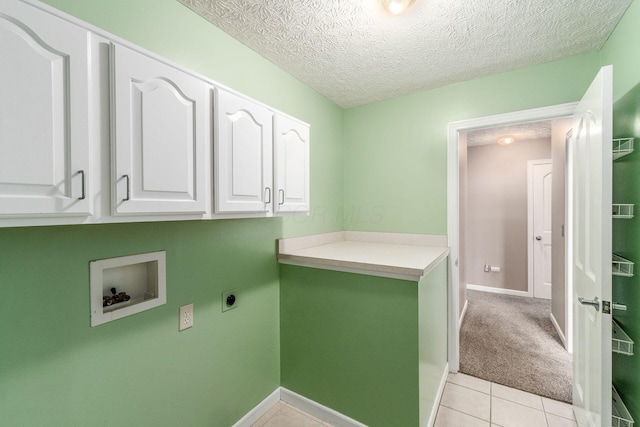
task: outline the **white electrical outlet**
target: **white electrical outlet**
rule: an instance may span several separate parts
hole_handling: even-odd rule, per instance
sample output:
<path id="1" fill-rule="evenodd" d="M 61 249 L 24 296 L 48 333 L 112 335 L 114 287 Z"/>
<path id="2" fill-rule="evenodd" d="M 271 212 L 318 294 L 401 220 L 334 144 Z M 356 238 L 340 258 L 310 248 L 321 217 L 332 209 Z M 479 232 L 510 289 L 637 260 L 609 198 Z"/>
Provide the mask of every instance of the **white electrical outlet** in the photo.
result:
<path id="1" fill-rule="evenodd" d="M 181 306 L 179 312 L 179 332 L 192 327 L 194 319 L 193 316 L 194 312 L 193 309 L 193 304 L 188 304 L 190 305 Z"/>

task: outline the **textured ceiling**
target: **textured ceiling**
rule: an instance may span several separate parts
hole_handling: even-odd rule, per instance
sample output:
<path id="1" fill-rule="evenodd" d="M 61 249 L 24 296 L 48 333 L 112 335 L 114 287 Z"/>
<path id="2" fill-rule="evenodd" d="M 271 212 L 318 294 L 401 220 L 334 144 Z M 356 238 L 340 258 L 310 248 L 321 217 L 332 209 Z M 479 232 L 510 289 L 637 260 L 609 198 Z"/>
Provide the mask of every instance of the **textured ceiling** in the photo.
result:
<path id="1" fill-rule="evenodd" d="M 351 107 L 421 90 L 433 88 L 473 78 L 597 50 L 603 45 L 632 0 L 416 0 L 415 5 L 402 15 L 392 16 L 382 11 L 377 0 L 178 0 L 235 38 L 343 107 Z"/>
<path id="2" fill-rule="evenodd" d="M 537 122 L 525 123 L 471 131 L 467 133 L 467 145 L 472 146 L 496 144 L 499 138 L 511 136 L 515 138 L 515 142 L 538 139 L 551 138 L 551 121 L 539 121 Z"/>

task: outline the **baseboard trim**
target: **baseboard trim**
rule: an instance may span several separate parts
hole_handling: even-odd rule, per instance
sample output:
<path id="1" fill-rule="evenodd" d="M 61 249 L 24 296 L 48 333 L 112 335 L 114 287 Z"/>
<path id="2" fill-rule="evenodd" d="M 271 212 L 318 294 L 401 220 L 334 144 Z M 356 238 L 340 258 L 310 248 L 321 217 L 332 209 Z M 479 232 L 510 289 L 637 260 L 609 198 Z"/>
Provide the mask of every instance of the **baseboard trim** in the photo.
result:
<path id="1" fill-rule="evenodd" d="M 367 427 L 367 426 L 349 417 L 323 405 L 296 393 L 285 388 L 281 387 L 280 390 L 280 399 L 285 402 L 314 416 L 333 425 L 348 427 Z"/>
<path id="2" fill-rule="evenodd" d="M 467 311 L 468 305 L 468 300 L 465 300 L 465 302 L 461 313 L 459 318 L 458 327 L 458 333 L 459 333 L 465 317 Z"/>
<path id="3" fill-rule="evenodd" d="M 551 321 L 557 332 L 565 349 L 567 349 L 568 350 L 566 338 L 559 325 L 553 314 L 554 313 L 550 313 L 550 317 Z"/>
<path id="4" fill-rule="evenodd" d="M 235 427 L 249 427 L 253 424 L 278 402 L 282 401 L 290 405 L 333 425 L 343 427 L 368 427 L 368 426 L 332 409 L 283 387 L 279 387 L 268 396 L 232 426 Z M 449 364 L 447 363 L 444 368 L 436 396 L 432 406 L 430 415 L 426 427 L 433 427 L 436 419 L 437 413 L 447 380 L 449 371 Z"/>
<path id="5" fill-rule="evenodd" d="M 279 401 L 281 400 L 281 391 L 279 387 L 275 390 L 262 401 L 257 405 L 238 421 L 232 427 L 249 427 L 253 424 L 269 410 L 273 406 Z"/>
<path id="6" fill-rule="evenodd" d="M 432 427 L 434 426 L 438 410 L 440 403 L 444 390 L 448 378 L 449 370 L 449 365 L 448 362 L 445 366 L 438 389 L 435 401 L 433 403 L 430 416 L 426 427 Z M 466 303 L 465 306 L 466 309 Z"/>
<path id="7" fill-rule="evenodd" d="M 508 289 L 491 287 L 487 286 L 479 285 L 467 284 L 467 289 L 470 290 L 485 292 L 502 294 L 516 296 L 529 297 L 533 297 L 530 293 L 526 291 L 520 291 Z"/>
<path id="8" fill-rule="evenodd" d="M 280 386 L 251 410 L 237 422 L 232 427 L 249 427 L 253 424 L 278 402 L 282 401 L 309 414 L 314 416 L 333 425 L 344 427 L 367 427 L 367 426 L 343 414 L 287 389 Z"/>

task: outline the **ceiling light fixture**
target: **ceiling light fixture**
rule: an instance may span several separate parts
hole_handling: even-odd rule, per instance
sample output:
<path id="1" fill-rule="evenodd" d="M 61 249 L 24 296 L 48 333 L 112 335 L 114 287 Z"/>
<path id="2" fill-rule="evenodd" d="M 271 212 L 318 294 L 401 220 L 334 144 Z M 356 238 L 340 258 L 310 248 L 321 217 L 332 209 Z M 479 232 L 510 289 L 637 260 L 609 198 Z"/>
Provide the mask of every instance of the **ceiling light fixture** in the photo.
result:
<path id="1" fill-rule="evenodd" d="M 381 0 L 382 7 L 388 12 L 394 15 L 398 15 L 405 11 L 412 6 L 415 0 Z"/>
<path id="2" fill-rule="evenodd" d="M 512 144 L 515 140 L 513 137 L 503 137 L 499 139 L 498 140 L 498 144 L 504 146 Z"/>

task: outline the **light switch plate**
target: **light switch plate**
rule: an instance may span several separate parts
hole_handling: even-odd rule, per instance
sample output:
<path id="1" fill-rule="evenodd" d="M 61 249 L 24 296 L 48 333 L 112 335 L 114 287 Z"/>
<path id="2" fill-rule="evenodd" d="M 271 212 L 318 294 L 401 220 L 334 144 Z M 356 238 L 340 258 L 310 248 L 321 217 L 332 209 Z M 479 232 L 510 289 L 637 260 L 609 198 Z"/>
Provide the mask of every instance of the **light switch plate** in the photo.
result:
<path id="1" fill-rule="evenodd" d="M 179 316 L 179 332 L 189 328 L 193 326 L 194 317 L 193 316 L 194 312 L 193 308 L 193 304 L 188 304 L 190 305 L 181 306 Z"/>

